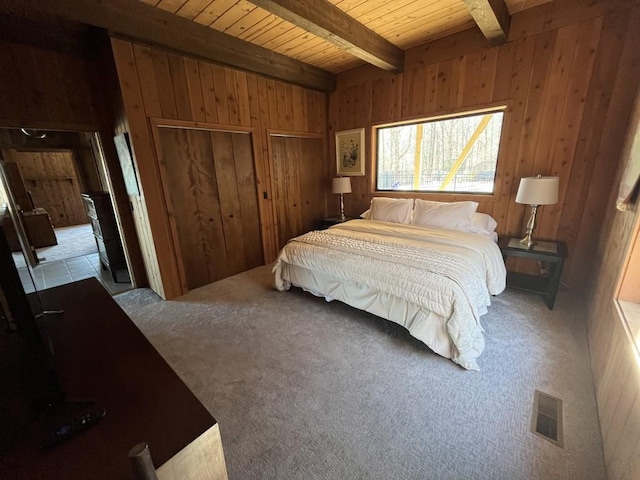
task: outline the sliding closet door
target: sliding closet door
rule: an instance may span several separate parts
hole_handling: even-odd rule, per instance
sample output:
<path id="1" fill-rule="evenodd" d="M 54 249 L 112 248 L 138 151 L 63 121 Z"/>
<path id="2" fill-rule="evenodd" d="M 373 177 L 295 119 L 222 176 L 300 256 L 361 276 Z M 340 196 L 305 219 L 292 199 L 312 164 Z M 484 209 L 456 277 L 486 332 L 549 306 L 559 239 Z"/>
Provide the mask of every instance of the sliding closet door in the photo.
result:
<path id="1" fill-rule="evenodd" d="M 271 140 L 271 157 L 274 173 L 274 193 L 279 248 L 283 247 L 289 239 L 313 229 L 319 220 L 324 217 L 326 199 L 325 194 L 327 186 L 326 167 L 323 160 L 323 144 L 321 139 L 313 138 L 306 138 L 272 135 Z"/>
<path id="2" fill-rule="evenodd" d="M 172 227 L 181 258 L 184 280 L 188 289 L 192 289 L 263 264 L 263 260 L 251 139 L 250 134 L 202 130 L 160 127 L 156 132 L 159 140 L 158 153 Z"/>

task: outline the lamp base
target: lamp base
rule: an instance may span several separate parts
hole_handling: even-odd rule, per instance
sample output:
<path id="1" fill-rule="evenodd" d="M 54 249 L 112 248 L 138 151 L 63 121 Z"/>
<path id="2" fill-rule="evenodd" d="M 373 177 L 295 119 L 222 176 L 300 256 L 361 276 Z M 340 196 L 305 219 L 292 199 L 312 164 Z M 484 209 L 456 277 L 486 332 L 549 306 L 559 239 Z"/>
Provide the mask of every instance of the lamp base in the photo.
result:
<path id="1" fill-rule="evenodd" d="M 528 250 L 530 249 L 539 252 L 553 253 L 554 254 L 558 253 L 557 242 L 536 240 L 535 245 L 531 247 L 527 247 L 526 245 L 522 244 L 520 239 L 516 238 L 511 238 L 509 241 L 507 246 L 510 248 L 514 248 L 524 250 Z"/>
<path id="2" fill-rule="evenodd" d="M 531 205 L 531 213 L 527 224 L 525 237 L 520 240 L 521 245 L 526 248 L 532 248 L 536 243 L 532 237 L 536 224 L 536 216 L 538 205 Z"/>
<path id="3" fill-rule="evenodd" d="M 527 234 L 526 236 L 519 241 L 520 245 L 526 248 L 530 248 L 536 244 L 537 242 L 532 238 L 531 234 Z"/>

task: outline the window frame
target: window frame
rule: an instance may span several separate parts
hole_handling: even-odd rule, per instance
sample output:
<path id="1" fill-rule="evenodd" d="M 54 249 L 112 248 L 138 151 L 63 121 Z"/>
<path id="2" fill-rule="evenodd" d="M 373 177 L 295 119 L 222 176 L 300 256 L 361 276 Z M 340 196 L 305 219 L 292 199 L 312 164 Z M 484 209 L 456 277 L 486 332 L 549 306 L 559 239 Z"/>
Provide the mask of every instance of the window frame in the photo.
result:
<path id="1" fill-rule="evenodd" d="M 629 239 L 625 249 L 622 266 L 619 273 L 618 278 L 613 297 L 613 303 L 628 339 L 631 344 L 637 362 L 640 366 L 640 333 L 640 303 L 637 296 L 632 297 L 629 291 L 638 284 L 640 277 L 640 266 L 637 262 L 640 257 L 640 215 L 637 204 L 630 211 L 618 213 L 620 215 L 634 214 L 633 225 Z"/>
<path id="2" fill-rule="evenodd" d="M 427 198 L 436 196 L 440 198 L 444 198 L 448 201 L 465 201 L 470 200 L 482 202 L 493 202 L 500 199 L 502 191 L 502 182 L 498 181 L 503 177 L 504 163 L 503 159 L 505 147 L 508 137 L 509 124 L 512 110 L 512 100 L 505 100 L 472 108 L 464 107 L 442 111 L 428 116 L 424 114 L 405 117 L 397 121 L 375 124 L 369 129 L 370 137 L 369 146 L 371 154 L 371 173 L 369 185 L 369 191 L 376 196 L 385 196 L 399 198 Z M 377 189 L 378 165 L 378 130 L 382 128 L 415 124 L 461 117 L 480 115 L 484 113 L 500 112 L 504 113 L 501 135 L 496 162 L 494 189 L 492 193 L 466 192 L 407 190 L 381 190 Z"/>

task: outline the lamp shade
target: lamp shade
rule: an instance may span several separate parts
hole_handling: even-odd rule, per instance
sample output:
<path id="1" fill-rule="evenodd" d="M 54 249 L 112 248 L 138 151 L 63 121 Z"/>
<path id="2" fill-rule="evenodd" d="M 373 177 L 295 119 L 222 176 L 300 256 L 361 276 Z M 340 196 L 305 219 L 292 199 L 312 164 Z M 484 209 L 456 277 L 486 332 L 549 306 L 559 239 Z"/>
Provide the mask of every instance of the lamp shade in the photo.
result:
<path id="1" fill-rule="evenodd" d="M 548 205 L 557 203 L 558 199 L 559 177 L 555 176 L 550 176 L 544 177 L 540 175 L 536 177 L 525 177 L 521 178 L 516 198 L 516 202 L 521 204 L 536 205 Z"/>
<path id="2" fill-rule="evenodd" d="M 332 185 L 332 193 L 337 194 L 351 193 L 351 186 L 350 177 L 339 177 L 333 178 Z"/>

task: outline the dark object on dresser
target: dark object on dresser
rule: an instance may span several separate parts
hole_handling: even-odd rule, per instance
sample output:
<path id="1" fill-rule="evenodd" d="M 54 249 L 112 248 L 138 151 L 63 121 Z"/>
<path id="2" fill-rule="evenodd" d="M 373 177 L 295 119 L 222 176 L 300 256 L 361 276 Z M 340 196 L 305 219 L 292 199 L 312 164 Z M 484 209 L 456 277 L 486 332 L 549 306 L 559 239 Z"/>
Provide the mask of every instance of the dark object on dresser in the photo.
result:
<path id="1" fill-rule="evenodd" d="M 92 227 L 100 258 L 101 263 L 105 269 L 109 269 L 114 282 L 128 282 L 129 280 L 126 263 L 109 194 L 106 192 L 89 192 L 82 194 L 84 205 Z"/>

